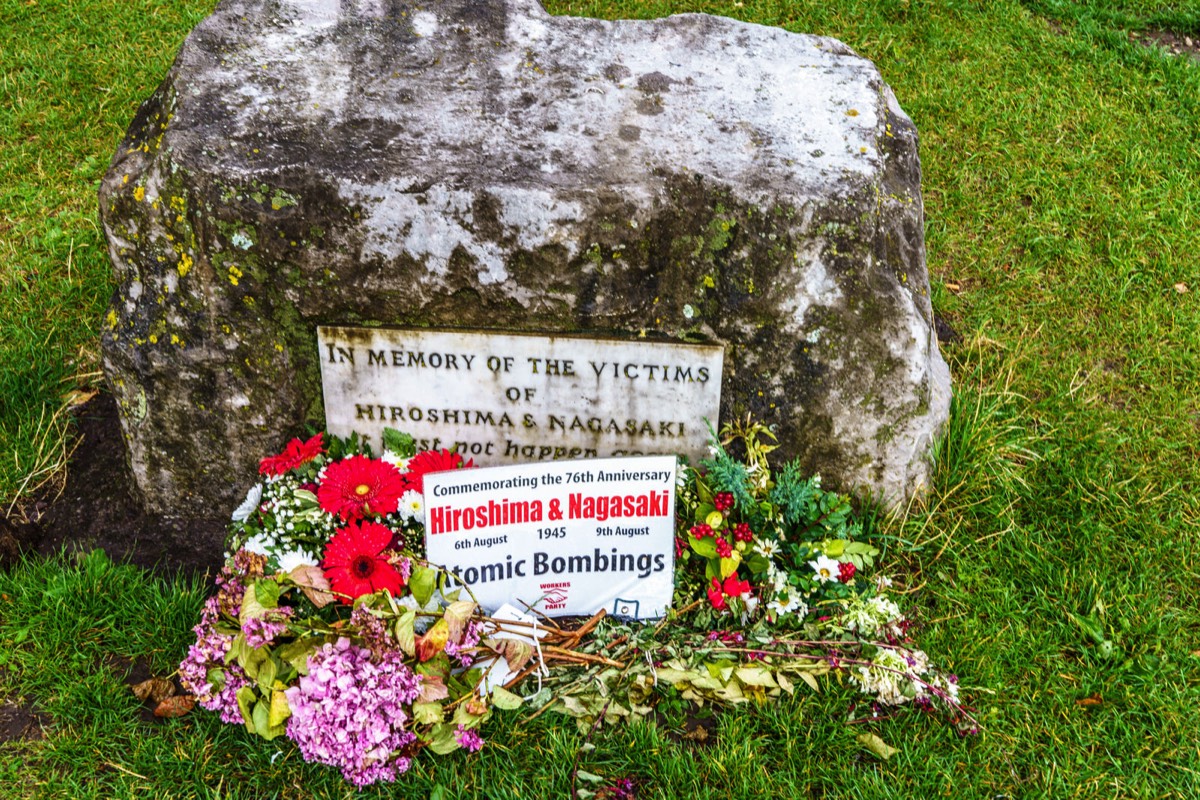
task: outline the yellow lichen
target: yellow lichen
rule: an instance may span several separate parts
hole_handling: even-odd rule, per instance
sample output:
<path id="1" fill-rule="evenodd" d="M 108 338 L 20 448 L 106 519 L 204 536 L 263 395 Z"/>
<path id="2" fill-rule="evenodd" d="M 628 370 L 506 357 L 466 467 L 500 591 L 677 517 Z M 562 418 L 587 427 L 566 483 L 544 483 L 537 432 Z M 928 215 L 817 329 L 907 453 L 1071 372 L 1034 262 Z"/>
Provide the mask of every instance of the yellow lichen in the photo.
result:
<path id="1" fill-rule="evenodd" d="M 145 194 L 145 189 L 143 186 L 139 186 L 134 189 L 133 196 L 136 202 L 141 202 L 144 200 Z"/>
<path id="2" fill-rule="evenodd" d="M 228 269 L 228 275 L 230 283 L 234 286 L 238 285 L 240 279 L 245 274 L 235 265 L 230 265 Z"/>
<path id="3" fill-rule="evenodd" d="M 180 255 L 180 257 L 177 266 L 178 273 L 181 278 L 187 275 L 194 263 L 192 258 L 188 254 L 184 253 Z"/>
<path id="4" fill-rule="evenodd" d="M 148 337 L 148 341 L 152 344 L 156 344 L 158 340 L 156 334 L 150 334 Z"/>
<path id="5" fill-rule="evenodd" d="M 109 326 L 110 330 L 112 330 L 116 328 L 118 322 L 118 318 L 115 310 L 110 309 L 106 316 L 106 320 Z"/>

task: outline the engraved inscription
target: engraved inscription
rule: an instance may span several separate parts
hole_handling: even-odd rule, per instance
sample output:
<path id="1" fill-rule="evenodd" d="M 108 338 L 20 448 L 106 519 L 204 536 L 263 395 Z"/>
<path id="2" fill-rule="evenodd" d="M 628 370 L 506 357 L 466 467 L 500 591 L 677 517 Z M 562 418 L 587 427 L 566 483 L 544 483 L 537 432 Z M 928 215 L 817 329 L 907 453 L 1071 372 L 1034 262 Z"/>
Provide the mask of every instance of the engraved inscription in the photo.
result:
<path id="1" fill-rule="evenodd" d="M 446 331 L 321 327 L 318 332 L 328 429 L 343 436 L 353 431 L 377 443 L 384 427 L 394 427 L 412 433 L 422 448 L 455 448 L 481 465 L 557 459 L 672 453 L 700 457 L 705 453 L 706 435 L 702 419 L 717 423 L 723 355 L 721 346 L 553 336 Z"/>

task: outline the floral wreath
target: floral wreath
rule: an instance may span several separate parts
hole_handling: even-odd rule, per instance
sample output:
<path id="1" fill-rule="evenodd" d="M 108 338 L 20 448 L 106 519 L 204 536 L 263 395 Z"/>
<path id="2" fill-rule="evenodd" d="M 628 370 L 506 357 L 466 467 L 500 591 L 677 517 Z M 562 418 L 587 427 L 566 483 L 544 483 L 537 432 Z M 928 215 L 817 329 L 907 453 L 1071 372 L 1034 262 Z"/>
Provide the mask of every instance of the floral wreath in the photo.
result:
<path id="1" fill-rule="evenodd" d="M 874 715 L 905 704 L 945 713 L 961 733 L 978 729 L 959 699 L 957 677 L 937 670 L 910 639 L 911 624 L 887 593 L 892 581 L 883 575 L 867 576 L 880 552 L 868 541 L 847 497 L 822 490 L 819 476 L 805 477 L 794 461 L 775 472 L 767 461 L 775 439 L 766 427 L 748 421 L 726 426 L 712 440 L 710 459 L 678 467 L 675 594 L 673 610 L 657 625 L 612 618 L 601 612 L 574 629 L 528 615 L 489 616 L 446 570 L 424 561 L 423 478 L 430 473 L 474 467 L 452 450 L 417 451 L 412 437 L 388 428 L 378 458 L 358 437 L 294 439 L 259 465 L 261 478 L 232 515 L 227 561 L 194 629 L 196 639 L 179 669 L 180 682 L 201 706 L 267 740 L 286 735 L 307 760 L 336 767 L 358 787 L 399 778 L 423 749 L 438 754 L 483 748 L 482 729 L 495 708 L 551 710 L 574 717 L 582 730 L 651 714 L 655 702 L 668 694 L 698 703 L 764 702 L 838 672 L 869 697 Z"/>

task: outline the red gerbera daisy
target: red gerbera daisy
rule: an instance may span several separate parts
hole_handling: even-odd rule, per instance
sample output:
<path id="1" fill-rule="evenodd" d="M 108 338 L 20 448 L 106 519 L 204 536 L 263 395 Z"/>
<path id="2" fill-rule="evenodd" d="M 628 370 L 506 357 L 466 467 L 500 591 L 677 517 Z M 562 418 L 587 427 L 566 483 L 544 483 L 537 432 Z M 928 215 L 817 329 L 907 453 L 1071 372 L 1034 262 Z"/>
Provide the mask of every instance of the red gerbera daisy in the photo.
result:
<path id="1" fill-rule="evenodd" d="M 357 597 L 385 589 L 398 596 L 404 584 L 404 578 L 383 554 L 392 539 L 392 532 L 382 524 L 369 521 L 351 523 L 336 534 L 326 547 L 323 568 L 333 590 L 343 603 L 349 604 Z"/>
<path id="2" fill-rule="evenodd" d="M 423 492 L 423 479 L 424 475 L 436 472 L 448 471 L 460 468 L 470 468 L 474 466 L 473 460 L 464 461 L 461 455 L 446 449 L 440 451 L 434 450 L 423 451 L 415 455 L 408 463 L 407 471 L 404 476 L 408 483 L 409 487 L 418 492 Z"/>
<path id="3" fill-rule="evenodd" d="M 323 434 L 319 433 L 304 443 L 298 437 L 291 440 L 280 454 L 262 459 L 259 468 L 260 474 L 270 476 L 280 476 L 295 468 L 307 463 L 323 452 Z"/>
<path id="4" fill-rule="evenodd" d="M 358 455 L 329 464 L 317 494 L 320 505 L 326 512 L 339 516 L 347 522 L 372 514 L 387 514 L 397 511 L 400 497 L 406 489 L 405 480 L 392 464 Z"/>

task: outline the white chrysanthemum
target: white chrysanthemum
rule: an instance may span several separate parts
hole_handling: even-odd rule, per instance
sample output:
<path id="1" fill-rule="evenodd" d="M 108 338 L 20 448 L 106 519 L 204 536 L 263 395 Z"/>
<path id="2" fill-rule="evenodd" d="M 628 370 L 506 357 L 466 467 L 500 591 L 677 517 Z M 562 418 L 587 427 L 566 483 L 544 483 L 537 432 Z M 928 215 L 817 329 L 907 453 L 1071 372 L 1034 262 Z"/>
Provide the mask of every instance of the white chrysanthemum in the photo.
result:
<path id="1" fill-rule="evenodd" d="M 394 452 L 389 450 L 385 450 L 379 459 L 393 465 L 400 471 L 407 471 L 410 459 L 405 458 Z"/>
<path id="2" fill-rule="evenodd" d="M 831 581 L 839 582 L 839 563 L 835 560 L 825 555 L 821 555 L 815 560 L 807 563 L 813 569 L 817 576 L 818 581 L 823 582 Z"/>
<path id="3" fill-rule="evenodd" d="M 275 544 L 274 540 L 268 535 L 264 533 L 258 533 L 251 537 L 242 545 L 241 549 L 257 554 L 265 556 L 270 556 L 269 548 L 273 548 Z"/>
<path id="4" fill-rule="evenodd" d="M 245 522 L 258 508 L 262 498 L 263 488 L 262 484 L 256 484 L 248 491 L 246 496 L 242 503 L 232 514 L 231 519 L 235 522 Z"/>
<path id="5" fill-rule="evenodd" d="M 408 490 L 401 496 L 397 510 L 401 517 L 406 520 L 415 520 L 419 521 L 423 519 L 424 511 L 423 496 L 414 490 Z"/>
<path id="6" fill-rule="evenodd" d="M 306 552 L 299 550 L 292 550 L 280 553 L 278 557 L 279 571 L 285 574 L 289 573 L 294 569 L 300 566 L 318 566 L 318 560 Z"/>

